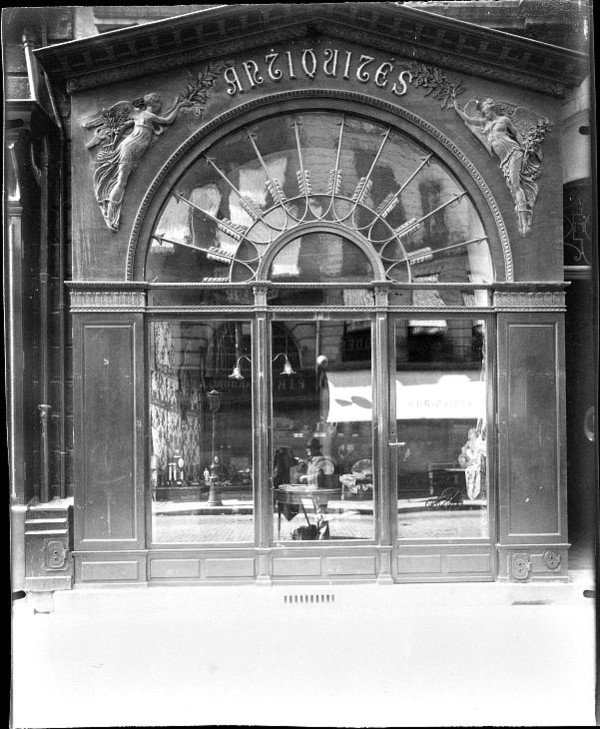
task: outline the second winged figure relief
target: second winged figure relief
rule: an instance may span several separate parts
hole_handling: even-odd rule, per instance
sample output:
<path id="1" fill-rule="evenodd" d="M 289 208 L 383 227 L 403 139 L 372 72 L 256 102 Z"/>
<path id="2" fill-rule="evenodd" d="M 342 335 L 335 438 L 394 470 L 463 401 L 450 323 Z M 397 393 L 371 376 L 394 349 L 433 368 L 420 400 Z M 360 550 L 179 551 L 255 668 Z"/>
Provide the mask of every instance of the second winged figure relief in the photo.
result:
<path id="1" fill-rule="evenodd" d="M 164 129 L 176 120 L 180 112 L 186 112 L 201 116 L 208 97 L 208 90 L 213 87 L 221 71 L 221 67 L 205 68 L 194 77 L 190 74 L 188 86 L 179 94 L 166 112 L 162 116 L 162 99 L 157 93 L 149 93 L 139 99 L 118 102 L 82 122 L 84 129 L 94 129 L 93 138 L 85 145 L 89 150 L 98 147 L 94 177 L 94 190 L 97 201 L 107 226 L 114 231 L 119 229 L 122 206 L 129 178 L 140 162 L 155 137 L 163 133 Z"/>
<path id="2" fill-rule="evenodd" d="M 541 145 L 551 126 L 550 120 L 539 118 L 532 112 L 522 107 L 488 98 L 480 102 L 476 99 L 469 100 L 461 110 L 454 98 L 454 108 L 469 129 L 486 148 L 491 155 L 499 159 L 501 169 L 513 199 L 521 236 L 526 237 L 530 236 L 534 205 L 538 194 L 538 185 L 536 181 L 540 177 L 542 157 Z"/>

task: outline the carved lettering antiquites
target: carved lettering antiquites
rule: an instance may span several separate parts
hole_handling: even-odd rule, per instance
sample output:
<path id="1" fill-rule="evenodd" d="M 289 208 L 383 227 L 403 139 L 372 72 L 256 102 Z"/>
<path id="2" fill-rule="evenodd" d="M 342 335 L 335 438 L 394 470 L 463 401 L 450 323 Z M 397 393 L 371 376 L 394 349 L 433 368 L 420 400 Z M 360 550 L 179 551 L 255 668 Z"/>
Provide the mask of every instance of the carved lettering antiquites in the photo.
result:
<path id="1" fill-rule="evenodd" d="M 222 75 L 227 84 L 227 92 L 231 97 L 259 87 L 268 82 L 278 82 L 282 80 L 295 80 L 305 78 L 314 81 L 319 75 L 344 80 L 355 79 L 364 84 L 372 83 L 379 88 L 388 90 L 396 96 L 403 96 L 408 91 L 408 86 L 413 80 L 412 69 L 386 61 L 382 62 L 370 55 L 328 48 L 321 51 L 308 48 L 296 51 L 274 52 L 265 55 L 261 61 L 248 60 L 228 66 Z"/>

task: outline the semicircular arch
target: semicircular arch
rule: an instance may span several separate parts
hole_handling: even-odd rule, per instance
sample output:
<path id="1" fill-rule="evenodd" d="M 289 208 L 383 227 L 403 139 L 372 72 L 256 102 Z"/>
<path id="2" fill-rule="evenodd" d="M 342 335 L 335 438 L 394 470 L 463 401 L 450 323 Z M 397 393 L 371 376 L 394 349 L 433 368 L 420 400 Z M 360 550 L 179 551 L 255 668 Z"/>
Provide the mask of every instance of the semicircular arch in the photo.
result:
<path id="1" fill-rule="evenodd" d="M 316 89 L 309 91 L 284 92 L 242 104 L 215 118 L 193 133 L 167 161 L 153 180 L 138 211 L 129 240 L 126 270 L 126 280 L 145 280 L 146 255 L 149 248 L 153 226 L 169 194 L 185 171 L 214 145 L 228 135 L 243 126 L 254 124 L 268 117 L 287 113 L 320 112 L 342 112 L 387 124 L 429 150 L 445 164 L 467 193 L 482 221 L 489 244 L 495 281 L 513 281 L 513 265 L 508 233 L 498 206 L 482 175 L 455 143 L 427 121 L 399 106 L 360 94 Z"/>

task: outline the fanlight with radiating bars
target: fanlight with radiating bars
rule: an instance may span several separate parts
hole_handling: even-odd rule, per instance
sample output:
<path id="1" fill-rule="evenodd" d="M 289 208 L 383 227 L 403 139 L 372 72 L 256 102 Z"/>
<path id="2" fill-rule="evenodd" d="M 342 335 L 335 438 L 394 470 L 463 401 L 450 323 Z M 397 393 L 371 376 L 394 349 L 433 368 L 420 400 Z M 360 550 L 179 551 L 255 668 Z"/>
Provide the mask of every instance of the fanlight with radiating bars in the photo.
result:
<path id="1" fill-rule="evenodd" d="M 330 112 L 303 112 L 270 117 L 229 134 L 194 161 L 168 195 L 153 231 L 147 264 L 147 277 L 151 280 L 250 282 L 257 278 L 264 255 L 284 234 L 290 241 L 267 271 L 268 278 L 304 281 L 309 279 L 299 262 L 321 257 L 338 273 L 337 280 L 371 280 L 376 277 L 364 251 L 370 249 L 381 261 L 384 279 L 395 281 L 418 281 L 423 277 L 440 281 L 487 283 L 493 280 L 491 256 L 482 221 L 464 189 L 442 161 L 406 134 L 388 126 L 352 115 Z M 174 258 L 165 266 L 165 256 L 187 249 L 178 266 Z M 365 242 L 362 249 L 355 244 L 357 240 Z M 321 223 L 324 233 L 314 232 Z"/>

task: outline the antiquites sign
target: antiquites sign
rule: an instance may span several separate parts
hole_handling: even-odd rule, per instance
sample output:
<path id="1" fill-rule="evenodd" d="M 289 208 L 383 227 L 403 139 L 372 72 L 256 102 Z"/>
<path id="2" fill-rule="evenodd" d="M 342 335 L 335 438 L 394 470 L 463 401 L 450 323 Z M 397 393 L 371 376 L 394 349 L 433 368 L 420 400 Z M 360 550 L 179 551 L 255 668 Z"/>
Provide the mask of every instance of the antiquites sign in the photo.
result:
<path id="1" fill-rule="evenodd" d="M 396 96 L 404 96 L 414 76 L 409 69 L 396 67 L 392 61 L 381 61 L 369 55 L 329 48 L 319 51 L 307 49 L 266 54 L 261 61 L 247 60 L 230 66 L 224 70 L 224 78 L 227 83 L 227 94 L 234 96 L 267 83 L 306 78 L 314 81 L 319 75 L 342 80 L 355 79 L 364 84 L 372 83 L 379 88 L 388 90 Z"/>
<path id="2" fill-rule="evenodd" d="M 461 110 L 456 98 L 465 91 L 461 81 L 453 82 L 438 68 L 411 61 L 382 60 L 361 52 L 328 48 L 321 49 L 305 48 L 292 51 L 272 52 L 261 58 L 206 66 L 195 75 L 188 72 L 188 85 L 177 96 L 166 113 L 162 113 L 162 99 L 154 92 L 137 99 L 119 102 L 80 122 L 85 129 L 94 130 L 92 139 L 86 144 L 88 149 L 98 148 L 94 178 L 94 192 L 106 224 L 113 232 L 119 229 L 122 205 L 130 175 L 138 165 L 154 138 L 175 122 L 180 114 L 192 113 L 201 118 L 210 93 L 220 77 L 225 81 L 227 95 L 234 97 L 256 88 L 282 81 L 310 82 L 325 78 L 370 85 L 399 98 L 404 96 L 410 87 L 421 87 L 425 95 L 437 100 L 443 110 L 453 109 L 492 156 L 497 158 L 513 199 L 521 237 L 529 237 L 542 162 L 541 144 L 552 125 L 549 119 L 541 119 L 534 112 L 504 101 L 471 99 Z"/>

